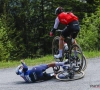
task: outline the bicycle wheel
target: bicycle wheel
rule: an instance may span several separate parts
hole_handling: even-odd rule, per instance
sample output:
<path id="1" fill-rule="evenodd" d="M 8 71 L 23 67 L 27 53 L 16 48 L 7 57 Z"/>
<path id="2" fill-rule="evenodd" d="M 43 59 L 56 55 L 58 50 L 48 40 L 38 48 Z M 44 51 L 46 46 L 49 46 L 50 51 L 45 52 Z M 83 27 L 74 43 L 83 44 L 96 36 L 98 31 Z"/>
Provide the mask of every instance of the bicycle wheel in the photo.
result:
<path id="1" fill-rule="evenodd" d="M 83 62 L 82 71 L 84 71 L 86 69 L 87 65 L 87 61 L 85 56 L 83 54 Z"/>
<path id="2" fill-rule="evenodd" d="M 87 65 L 87 61 L 85 56 L 84 55 L 83 53 L 83 62 L 82 71 L 84 71 L 86 69 Z M 80 54 L 82 53 L 78 52 L 76 52 Z"/>
<path id="3" fill-rule="evenodd" d="M 54 58 L 54 55 L 59 54 L 59 36 L 56 36 L 53 40 L 52 42 L 52 54 Z M 63 61 L 63 57 L 60 59 L 55 61 Z M 63 55 L 62 55 L 63 56 Z"/>
<path id="4" fill-rule="evenodd" d="M 80 72 L 81 72 L 83 65 L 83 55 L 82 50 L 80 46 L 76 44 L 72 45 L 69 51 L 69 63 L 71 59 L 72 61 L 74 66 L 78 68 L 75 68 L 75 72 L 79 73 Z"/>
<path id="5" fill-rule="evenodd" d="M 82 70 L 80 73 L 75 73 L 74 77 L 70 79 L 71 78 L 68 78 L 67 74 L 68 75 L 66 71 L 63 71 L 59 72 L 56 76 L 57 81 L 58 80 L 65 81 L 70 81 L 77 80 L 83 78 L 85 74 L 84 73 Z"/>
<path id="6" fill-rule="evenodd" d="M 54 57 L 55 54 L 59 54 L 59 36 L 57 36 L 53 39 L 52 44 L 52 54 Z"/>

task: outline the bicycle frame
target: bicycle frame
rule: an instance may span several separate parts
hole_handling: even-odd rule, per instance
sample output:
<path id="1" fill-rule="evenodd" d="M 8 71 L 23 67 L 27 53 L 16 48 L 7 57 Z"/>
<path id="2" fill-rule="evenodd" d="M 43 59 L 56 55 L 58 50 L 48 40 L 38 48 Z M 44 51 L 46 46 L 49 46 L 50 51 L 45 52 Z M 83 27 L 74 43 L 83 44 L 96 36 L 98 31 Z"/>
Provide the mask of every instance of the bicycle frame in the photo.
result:
<path id="1" fill-rule="evenodd" d="M 72 40 L 73 38 L 71 36 L 67 37 L 64 39 L 64 43 L 67 43 L 68 46 L 68 50 L 67 51 L 68 52 L 68 58 L 70 55 L 69 55 L 69 51 L 72 45 Z M 61 32 L 62 30 L 59 29 L 58 30 L 56 30 L 57 32 Z M 63 53 L 64 53 L 64 47 L 63 47 Z M 63 45 L 64 46 L 64 45 Z"/>
<path id="2" fill-rule="evenodd" d="M 67 45 L 68 45 L 68 50 L 66 52 L 64 52 L 64 47 L 63 47 L 63 58 L 62 59 L 60 59 L 60 61 L 63 61 L 64 58 L 66 59 L 68 59 L 68 62 L 72 68 L 72 63 L 74 63 L 74 61 L 77 67 L 79 65 L 80 69 L 79 69 L 80 72 L 83 63 L 83 54 L 81 48 L 77 44 L 74 44 L 72 43 L 72 37 L 67 37 L 64 39 L 65 44 L 67 42 Z M 77 53 L 80 55 L 79 57 L 81 57 L 79 58 L 80 61 L 77 61 L 76 55 L 77 56 Z M 59 40 L 59 36 L 57 36 L 55 37 L 55 40 L 57 39 L 57 40 Z M 61 32 L 62 30 L 56 30 L 57 32 Z M 67 58 L 64 57 L 66 56 Z M 79 52 L 77 50 L 79 50 Z M 79 62 L 81 63 L 79 64 Z M 55 41 L 52 41 L 55 42 Z M 58 37 L 56 38 L 56 37 Z M 76 49 L 78 49 L 76 50 Z M 67 54 L 65 55 L 65 54 Z M 80 58 L 82 58 L 80 59 Z M 52 45 L 53 45 L 53 44 Z M 55 44 L 54 44 L 55 45 Z M 80 53 L 80 54 L 79 54 Z M 75 57 L 74 57 L 75 56 Z M 73 57 L 74 57 L 74 58 Z M 81 61 L 81 62 L 80 61 Z"/>

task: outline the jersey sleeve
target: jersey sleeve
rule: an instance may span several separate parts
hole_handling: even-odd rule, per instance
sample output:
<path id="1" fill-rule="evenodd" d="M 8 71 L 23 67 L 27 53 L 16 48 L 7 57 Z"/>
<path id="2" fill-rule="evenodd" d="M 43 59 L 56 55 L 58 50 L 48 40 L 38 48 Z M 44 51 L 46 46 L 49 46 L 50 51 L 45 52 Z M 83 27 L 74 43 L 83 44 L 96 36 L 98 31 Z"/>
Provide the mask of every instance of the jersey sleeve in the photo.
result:
<path id="1" fill-rule="evenodd" d="M 58 16 L 55 20 L 54 29 L 57 29 L 59 24 L 59 21 Z"/>

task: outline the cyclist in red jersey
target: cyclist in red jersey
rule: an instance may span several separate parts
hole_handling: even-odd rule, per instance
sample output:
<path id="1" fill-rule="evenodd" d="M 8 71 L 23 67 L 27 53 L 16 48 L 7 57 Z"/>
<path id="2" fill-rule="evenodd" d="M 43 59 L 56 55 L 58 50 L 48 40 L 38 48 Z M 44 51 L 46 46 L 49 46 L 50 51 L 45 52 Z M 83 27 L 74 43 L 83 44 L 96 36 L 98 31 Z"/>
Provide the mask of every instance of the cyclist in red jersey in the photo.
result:
<path id="1" fill-rule="evenodd" d="M 59 23 L 66 25 L 66 26 L 62 31 L 60 36 L 59 45 L 59 54 L 58 55 L 54 55 L 55 58 L 62 58 L 62 52 L 64 44 L 64 38 L 69 37 L 67 36 L 71 36 L 73 38 L 72 41 L 74 43 L 76 43 L 75 37 L 76 39 L 78 32 L 79 34 L 80 28 L 78 20 L 78 17 L 71 12 L 64 12 L 64 9 L 62 7 L 58 7 L 57 9 L 56 7 L 55 13 L 57 16 L 55 20 L 55 23 L 53 28 L 50 32 L 50 36 L 53 36 L 54 35 L 56 30 L 57 30 Z"/>

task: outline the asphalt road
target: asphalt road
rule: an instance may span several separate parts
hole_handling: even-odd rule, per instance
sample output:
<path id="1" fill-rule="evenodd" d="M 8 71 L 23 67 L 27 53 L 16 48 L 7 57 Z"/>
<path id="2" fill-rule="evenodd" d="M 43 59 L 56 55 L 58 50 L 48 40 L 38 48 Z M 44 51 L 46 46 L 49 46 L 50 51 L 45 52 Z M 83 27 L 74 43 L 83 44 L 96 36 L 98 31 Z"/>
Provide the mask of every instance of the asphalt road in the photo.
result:
<path id="1" fill-rule="evenodd" d="M 100 58 L 91 58 L 93 59 L 88 59 L 88 65 L 85 71 L 85 75 L 84 78 L 78 80 L 72 81 L 66 81 L 68 82 L 63 81 L 59 81 L 55 79 L 54 79 L 47 81 L 43 82 L 33 83 L 28 84 L 24 82 L 24 81 L 21 77 L 16 75 L 15 72 L 15 68 L 0 69 L 0 90 L 100 90 Z M 52 72 L 52 69 L 48 69 L 48 72 Z M 31 68 L 30 66 L 29 68 Z"/>

